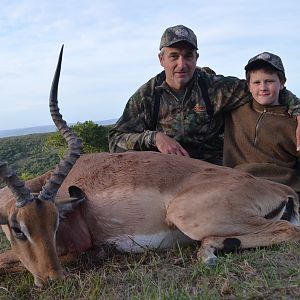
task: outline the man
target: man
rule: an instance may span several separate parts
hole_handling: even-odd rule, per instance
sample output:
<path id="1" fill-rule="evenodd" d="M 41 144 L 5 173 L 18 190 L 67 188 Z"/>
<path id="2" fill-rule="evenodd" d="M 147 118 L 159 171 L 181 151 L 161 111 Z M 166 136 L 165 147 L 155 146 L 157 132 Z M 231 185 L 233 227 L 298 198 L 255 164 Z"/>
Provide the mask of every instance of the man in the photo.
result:
<path id="1" fill-rule="evenodd" d="M 224 114 L 233 109 L 250 101 L 251 95 L 248 90 L 247 82 L 234 77 L 225 77 L 221 75 L 213 75 L 196 67 L 198 56 L 197 49 L 197 38 L 192 30 L 182 25 L 178 25 L 166 29 L 161 38 L 159 60 L 165 71 L 151 79 L 137 90 L 129 100 L 121 117 L 109 132 L 109 146 L 111 152 L 121 152 L 131 150 L 150 150 L 202 159 L 217 164 L 222 164 Z M 296 115 L 300 114 L 300 101 L 295 95 L 284 89 L 282 99 L 288 107 L 291 114 Z"/>

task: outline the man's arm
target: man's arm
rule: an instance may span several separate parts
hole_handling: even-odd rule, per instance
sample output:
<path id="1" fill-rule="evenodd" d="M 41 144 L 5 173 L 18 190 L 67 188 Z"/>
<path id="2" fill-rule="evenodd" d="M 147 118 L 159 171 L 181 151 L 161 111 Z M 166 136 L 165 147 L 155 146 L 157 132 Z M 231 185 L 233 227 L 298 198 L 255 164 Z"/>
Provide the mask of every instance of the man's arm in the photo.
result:
<path id="1" fill-rule="evenodd" d="M 206 78 L 208 86 L 210 87 L 209 92 L 211 98 L 214 99 L 215 112 L 225 113 L 230 111 L 250 101 L 251 101 L 252 97 L 249 91 L 248 86 L 246 80 L 242 80 L 234 77 L 218 75 L 216 76 L 207 76 Z M 285 88 L 283 89 L 280 96 L 280 101 L 282 105 L 286 105 L 288 109 L 289 114 L 297 118 L 298 126 L 296 131 L 296 135 L 297 151 L 299 151 L 300 149 L 300 99 L 291 92 Z"/>
<path id="2" fill-rule="evenodd" d="M 214 108 L 214 113 L 219 115 L 219 113 L 223 114 L 232 110 L 250 101 L 251 99 L 251 95 L 248 89 L 246 80 L 242 80 L 236 77 L 231 76 L 215 75 L 209 75 L 206 73 L 202 72 L 200 76 L 203 77 L 199 80 L 204 80 L 206 85 L 208 89 L 208 94 Z"/>
<path id="3" fill-rule="evenodd" d="M 297 118 L 297 123 L 298 123 L 296 131 L 296 139 L 297 151 L 300 151 L 300 115 L 298 115 Z"/>
<path id="4" fill-rule="evenodd" d="M 162 132 L 158 132 L 155 134 L 154 143 L 155 145 L 160 152 L 166 154 L 174 154 L 180 156 L 185 156 L 189 157 L 189 154 L 175 139 L 168 136 L 164 133 Z"/>
<path id="5" fill-rule="evenodd" d="M 109 132 L 108 141 L 109 139 L 109 148 L 110 152 L 123 152 L 132 150 L 137 151 L 143 151 L 148 150 L 159 151 L 166 154 L 173 154 L 185 156 L 189 156 L 188 152 L 174 139 L 161 132 L 155 131 L 152 124 L 153 120 L 154 101 L 153 97 L 154 93 L 154 89 L 161 75 L 159 74 L 144 85 L 130 98 L 125 108 L 122 116 Z"/>
<path id="6" fill-rule="evenodd" d="M 285 105 L 288 107 L 288 111 L 290 115 L 297 118 L 297 123 L 298 123 L 296 131 L 296 139 L 297 151 L 299 151 L 300 149 L 300 99 L 295 95 L 291 92 L 285 88 L 281 91 L 280 96 L 280 100 L 281 104 Z"/>
<path id="7" fill-rule="evenodd" d="M 248 85 L 246 80 L 231 76 L 215 75 L 208 75 L 202 71 L 202 80 L 205 80 L 207 85 L 210 98 L 212 99 L 215 110 L 217 112 L 225 113 L 234 109 L 252 100 L 252 96 L 249 90 Z M 280 92 L 280 103 L 288 108 L 288 113 L 294 117 L 300 116 L 300 99 L 290 91 L 285 88 Z"/>
<path id="8" fill-rule="evenodd" d="M 126 107 L 122 116 L 117 122 L 109 131 L 108 135 L 109 151 L 112 152 L 123 152 L 133 150 L 137 151 L 146 150 L 150 150 L 154 147 L 153 143 L 155 131 L 147 130 L 141 117 L 139 113 L 134 110 L 133 111 L 127 106 L 130 106 L 130 100 Z"/>
<path id="9" fill-rule="evenodd" d="M 110 152 L 124 152 L 130 150 L 157 150 L 162 153 L 167 154 L 173 154 L 181 156 L 189 156 L 188 152 L 174 139 L 161 132 L 147 130 L 143 133 L 130 133 L 122 132 L 118 131 L 116 124 L 109 132 L 109 146 Z M 121 120 L 117 121 L 122 124 Z"/>
<path id="10" fill-rule="evenodd" d="M 155 131 L 150 130 L 152 107 L 153 101 L 151 101 L 151 92 L 148 93 L 144 91 L 150 88 L 149 84 L 139 89 L 129 100 L 126 105 L 123 114 L 114 126 L 110 130 L 108 136 L 109 148 L 110 152 L 123 152 L 133 150 L 137 151 L 150 150 L 154 150 L 154 139 Z"/>

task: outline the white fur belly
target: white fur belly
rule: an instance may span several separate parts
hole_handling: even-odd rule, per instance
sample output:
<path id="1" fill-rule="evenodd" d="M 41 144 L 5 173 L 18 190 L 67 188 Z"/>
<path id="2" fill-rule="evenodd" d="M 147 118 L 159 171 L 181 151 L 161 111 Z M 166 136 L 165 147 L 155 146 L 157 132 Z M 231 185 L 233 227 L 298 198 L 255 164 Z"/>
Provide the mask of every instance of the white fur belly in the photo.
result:
<path id="1" fill-rule="evenodd" d="M 178 230 L 170 230 L 150 235 L 120 236 L 108 239 L 107 243 L 115 246 L 117 250 L 125 252 L 143 252 L 150 249 L 152 250 L 157 249 L 161 249 L 170 248 L 177 243 L 181 245 L 188 244 L 194 241 L 188 237 Z"/>

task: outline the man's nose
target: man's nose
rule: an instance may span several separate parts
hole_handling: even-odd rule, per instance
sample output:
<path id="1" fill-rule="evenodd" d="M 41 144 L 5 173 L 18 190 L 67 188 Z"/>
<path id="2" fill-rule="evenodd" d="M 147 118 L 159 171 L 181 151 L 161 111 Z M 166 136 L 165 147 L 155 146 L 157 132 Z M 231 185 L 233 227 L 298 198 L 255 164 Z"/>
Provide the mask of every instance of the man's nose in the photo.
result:
<path id="1" fill-rule="evenodd" d="M 178 67 L 183 68 L 185 65 L 185 58 L 183 56 L 179 56 L 178 61 L 177 60 Z"/>

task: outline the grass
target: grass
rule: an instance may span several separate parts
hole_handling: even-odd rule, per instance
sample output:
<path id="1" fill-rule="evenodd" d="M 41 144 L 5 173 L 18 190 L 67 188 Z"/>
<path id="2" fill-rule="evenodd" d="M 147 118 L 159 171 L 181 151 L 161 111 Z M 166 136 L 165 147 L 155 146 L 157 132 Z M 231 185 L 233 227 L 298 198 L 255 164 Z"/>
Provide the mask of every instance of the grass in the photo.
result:
<path id="1" fill-rule="evenodd" d="M 288 243 L 268 248 L 254 249 L 220 256 L 218 263 L 214 268 L 207 267 L 196 259 L 197 245 L 182 248 L 178 247 L 166 251 L 137 254 L 108 253 L 101 258 L 93 253 L 86 253 L 74 264 L 66 267 L 68 275 L 64 281 L 50 283 L 44 289 L 38 289 L 33 286 L 33 277 L 27 272 L 3 275 L 0 278 L 0 299 L 113 299 L 148 299 L 238 299 L 300 299 L 300 249 L 298 243 Z M 2 234 L 1 244 L 5 244 Z M 2 251 L 7 245 L 2 246 Z"/>

